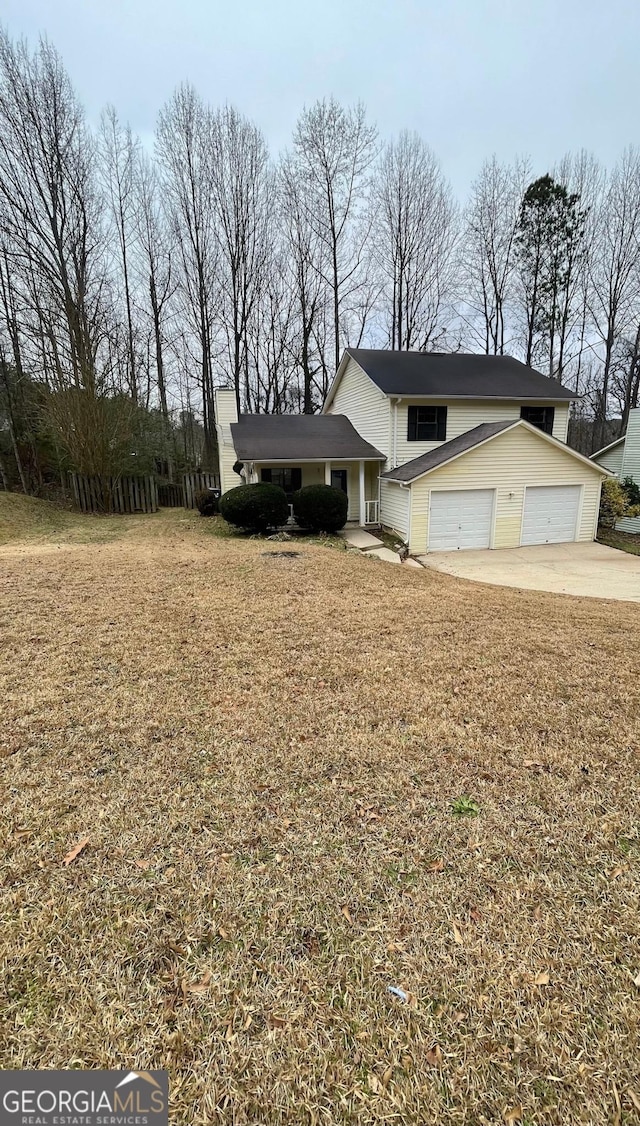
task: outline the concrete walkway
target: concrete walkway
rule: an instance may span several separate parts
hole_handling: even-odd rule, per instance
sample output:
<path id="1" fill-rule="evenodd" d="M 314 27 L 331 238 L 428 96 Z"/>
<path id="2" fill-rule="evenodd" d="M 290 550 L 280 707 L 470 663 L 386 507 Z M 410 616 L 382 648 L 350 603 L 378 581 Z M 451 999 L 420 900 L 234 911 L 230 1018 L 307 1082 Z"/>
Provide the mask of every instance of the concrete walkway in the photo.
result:
<path id="1" fill-rule="evenodd" d="M 402 559 L 398 554 L 384 545 L 382 541 L 362 528 L 346 528 L 338 533 L 351 547 L 357 548 L 365 554 L 393 564 L 402 564 Z M 409 559 L 404 562 L 410 566 L 421 566 L 414 560 Z"/>
<path id="2" fill-rule="evenodd" d="M 382 541 L 368 532 L 364 528 L 359 528 L 344 529 L 338 533 L 351 546 L 359 549 L 363 551 L 368 551 L 375 548 L 379 548 L 383 547 Z"/>
<path id="3" fill-rule="evenodd" d="M 424 566 L 462 578 L 489 584 L 599 598 L 640 602 L 640 556 L 635 556 L 595 542 L 537 546 L 508 549 L 432 553 L 418 557 Z"/>

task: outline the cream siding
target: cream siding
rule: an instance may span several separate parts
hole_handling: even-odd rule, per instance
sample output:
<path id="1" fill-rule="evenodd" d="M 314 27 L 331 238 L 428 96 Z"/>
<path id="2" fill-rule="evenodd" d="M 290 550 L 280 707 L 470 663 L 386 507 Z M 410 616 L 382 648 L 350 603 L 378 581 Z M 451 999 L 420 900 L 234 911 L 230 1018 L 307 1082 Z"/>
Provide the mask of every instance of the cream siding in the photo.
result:
<path id="1" fill-rule="evenodd" d="M 410 489 L 388 482 L 380 481 L 380 521 L 383 526 L 400 534 L 405 541 L 408 537 L 409 525 Z"/>
<path id="2" fill-rule="evenodd" d="M 325 413 L 346 415 L 361 436 L 383 454 L 388 455 L 389 441 L 389 400 L 369 378 L 356 361 L 350 357 L 332 401 Z"/>
<path id="3" fill-rule="evenodd" d="M 238 459 L 233 445 L 230 427 L 231 423 L 236 423 L 238 419 L 235 390 L 216 389 L 215 396 L 216 431 L 218 443 L 218 448 L 220 479 L 220 486 L 223 493 L 244 483 L 244 479 L 233 472 L 233 466 Z"/>
<path id="4" fill-rule="evenodd" d="M 598 471 L 521 426 L 497 436 L 475 449 L 414 482 L 412 486 L 410 551 L 418 554 L 427 551 L 429 502 L 431 489 L 496 488 L 495 522 L 491 546 L 497 548 L 517 547 L 520 543 L 525 491 L 526 486 L 579 484 L 583 486 L 579 518 L 578 540 L 591 541 L 595 534 L 602 476 Z"/>
<path id="5" fill-rule="evenodd" d="M 525 405 L 525 401 L 470 400 L 448 401 L 444 399 L 439 403 L 429 401 L 429 405 L 447 405 L 447 418 L 446 441 L 453 439 L 484 422 L 514 421 L 520 419 L 520 406 Z M 408 409 L 410 405 L 425 405 L 425 400 L 404 400 L 398 404 L 397 411 L 396 466 L 401 465 L 443 444 L 439 442 L 419 442 L 407 440 L 408 418 Z M 566 441 L 569 409 L 567 404 L 555 404 L 551 402 L 535 402 L 540 406 L 555 406 L 553 436 L 562 441 Z"/>

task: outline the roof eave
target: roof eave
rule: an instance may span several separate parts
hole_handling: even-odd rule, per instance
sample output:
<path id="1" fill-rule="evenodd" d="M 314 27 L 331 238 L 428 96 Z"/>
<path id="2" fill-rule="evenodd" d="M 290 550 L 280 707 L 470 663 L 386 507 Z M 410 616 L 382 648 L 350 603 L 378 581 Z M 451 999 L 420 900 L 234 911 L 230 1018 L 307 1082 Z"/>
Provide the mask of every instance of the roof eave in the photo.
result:
<path id="1" fill-rule="evenodd" d="M 415 394 L 410 392 L 392 391 L 385 390 L 376 384 L 379 390 L 388 398 L 406 399 L 435 400 L 439 402 L 461 400 L 491 400 L 509 402 L 520 402 L 527 403 L 537 398 L 542 402 L 549 402 L 557 404 L 563 404 L 579 400 L 584 396 L 571 394 L 560 397 L 533 394 L 525 395 L 497 395 L 473 393 L 463 395 L 441 394 Z"/>
<path id="2" fill-rule="evenodd" d="M 308 464 L 315 464 L 325 462 L 338 464 L 344 462 L 357 462 L 361 461 L 372 462 L 386 461 L 386 459 L 382 454 L 376 455 L 336 455 L 309 457 L 299 457 L 279 458 L 261 455 L 244 455 L 235 450 L 239 461 L 251 461 L 257 464 L 291 464 L 295 465 Z"/>
<path id="3" fill-rule="evenodd" d="M 623 436 L 611 443 L 590 455 L 590 460 L 593 460 L 599 456 L 603 454 L 616 447 L 625 441 L 626 433 Z"/>
<path id="4" fill-rule="evenodd" d="M 582 462 L 590 468 L 600 473 L 606 477 L 614 475 L 608 470 L 592 462 L 592 460 L 579 453 L 564 443 L 522 419 L 519 419 L 493 434 L 489 435 L 474 445 L 447 458 L 436 465 L 421 471 L 411 478 L 404 480 L 404 484 L 411 484 L 460 458 L 477 450 L 487 443 L 501 436 L 516 427 L 523 427 Z M 400 482 L 400 478 L 382 475 L 381 479 Z"/>

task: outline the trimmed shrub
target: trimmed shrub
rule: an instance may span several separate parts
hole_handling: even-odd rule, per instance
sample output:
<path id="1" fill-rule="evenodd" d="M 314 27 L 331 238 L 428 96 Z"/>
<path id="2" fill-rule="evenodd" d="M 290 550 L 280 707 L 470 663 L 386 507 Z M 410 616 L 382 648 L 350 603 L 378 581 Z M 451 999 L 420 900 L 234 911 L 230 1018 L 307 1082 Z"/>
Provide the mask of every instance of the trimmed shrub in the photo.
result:
<path id="1" fill-rule="evenodd" d="M 627 513 L 628 505 L 627 496 L 623 487 L 615 477 L 603 479 L 599 515 L 599 522 L 605 527 L 614 527 L 617 520 Z"/>
<path id="2" fill-rule="evenodd" d="M 280 487 L 266 483 L 239 486 L 223 494 L 219 501 L 219 511 L 227 522 L 233 525 L 250 531 L 264 533 L 269 529 L 286 523 L 289 516 L 289 509 L 286 494 Z"/>
<path id="3" fill-rule="evenodd" d="M 300 526 L 314 531 L 335 532 L 344 527 L 347 518 L 348 504 L 348 497 L 341 489 L 337 489 L 331 486 L 322 484 L 307 486 L 294 493 L 293 498 L 293 509 L 296 520 Z"/>
<path id="4" fill-rule="evenodd" d="M 194 500 L 195 506 L 198 510 L 201 516 L 209 517 L 215 515 L 218 511 L 218 507 L 219 503 L 218 499 L 212 491 L 206 490 L 202 490 L 195 495 Z"/>
<path id="5" fill-rule="evenodd" d="M 628 504 L 634 507 L 640 506 L 640 487 L 632 477 L 628 476 L 622 480 L 622 488 L 626 496 Z"/>

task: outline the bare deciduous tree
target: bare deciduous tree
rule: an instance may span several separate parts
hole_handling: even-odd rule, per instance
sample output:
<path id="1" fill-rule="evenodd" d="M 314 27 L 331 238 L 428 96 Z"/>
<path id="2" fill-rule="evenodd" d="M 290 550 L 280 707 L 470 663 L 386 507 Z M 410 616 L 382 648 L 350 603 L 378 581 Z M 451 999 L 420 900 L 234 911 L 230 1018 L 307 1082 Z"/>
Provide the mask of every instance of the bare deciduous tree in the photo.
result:
<path id="1" fill-rule="evenodd" d="M 338 367 L 342 345 L 346 342 L 348 301 L 362 280 L 359 273 L 369 232 L 365 217 L 367 178 L 377 150 L 377 130 L 367 123 L 363 104 L 347 109 L 331 99 L 319 102 L 303 112 L 296 126 L 293 141 L 293 157 L 306 219 L 319 239 L 322 253 L 318 268 L 330 294 L 333 363 Z"/>
<path id="2" fill-rule="evenodd" d="M 462 248 L 462 266 L 467 286 L 467 301 L 471 311 L 470 328 L 486 354 L 504 354 L 507 341 L 507 327 L 510 305 L 513 301 L 513 278 L 516 262 L 515 241 L 520 205 L 529 172 L 528 163 L 524 160 L 517 161 L 513 166 L 500 165 L 495 156 L 483 165 L 479 176 L 472 186 L 470 200 L 466 210 Z"/>
<path id="3" fill-rule="evenodd" d="M 617 339 L 627 334 L 637 320 L 640 285 L 638 262 L 640 243 L 640 154 L 632 149 L 628 149 L 609 177 L 602 196 L 598 217 L 596 241 L 591 259 L 590 276 L 590 309 L 593 319 L 593 326 L 602 350 L 602 371 L 595 411 L 594 449 L 603 444 L 611 376 Z"/>
<path id="4" fill-rule="evenodd" d="M 215 465 L 216 448 L 213 394 L 213 354 L 215 318 L 217 247 L 212 191 L 212 154 L 210 114 L 193 89 L 186 85 L 179 88 L 160 113 L 156 137 L 156 146 L 172 235 L 178 249 L 184 314 L 198 342 L 202 411 L 205 440 L 204 456 L 207 464 Z"/>
<path id="5" fill-rule="evenodd" d="M 121 275 L 125 309 L 127 341 L 126 352 L 126 381 L 133 401 L 138 402 L 138 379 L 132 293 L 132 256 L 135 252 L 134 244 L 136 236 L 135 223 L 136 201 L 135 187 L 140 156 L 139 144 L 132 134 L 129 126 L 122 126 L 113 106 L 108 106 L 102 114 L 99 137 L 100 169 L 118 249 L 118 271 Z"/>
<path id="6" fill-rule="evenodd" d="M 391 348 L 428 350 L 443 333 L 448 319 L 448 304 L 453 298 L 456 265 L 457 211 L 450 188 L 433 153 L 418 135 L 405 133 L 385 147 L 375 178 L 374 189 L 375 231 L 373 236 L 374 254 L 382 284 L 383 314 Z"/>
<path id="7" fill-rule="evenodd" d="M 275 205 L 275 185 L 269 166 L 266 144 L 260 131 L 231 106 L 211 115 L 210 124 L 211 159 L 210 163 L 215 235 L 218 247 L 217 274 L 221 294 L 220 311 L 221 326 L 227 341 L 229 372 L 235 388 L 238 410 L 242 410 L 242 399 L 248 406 L 250 399 L 248 343 L 247 334 L 263 273 L 267 270 L 268 254 L 269 207 Z"/>

